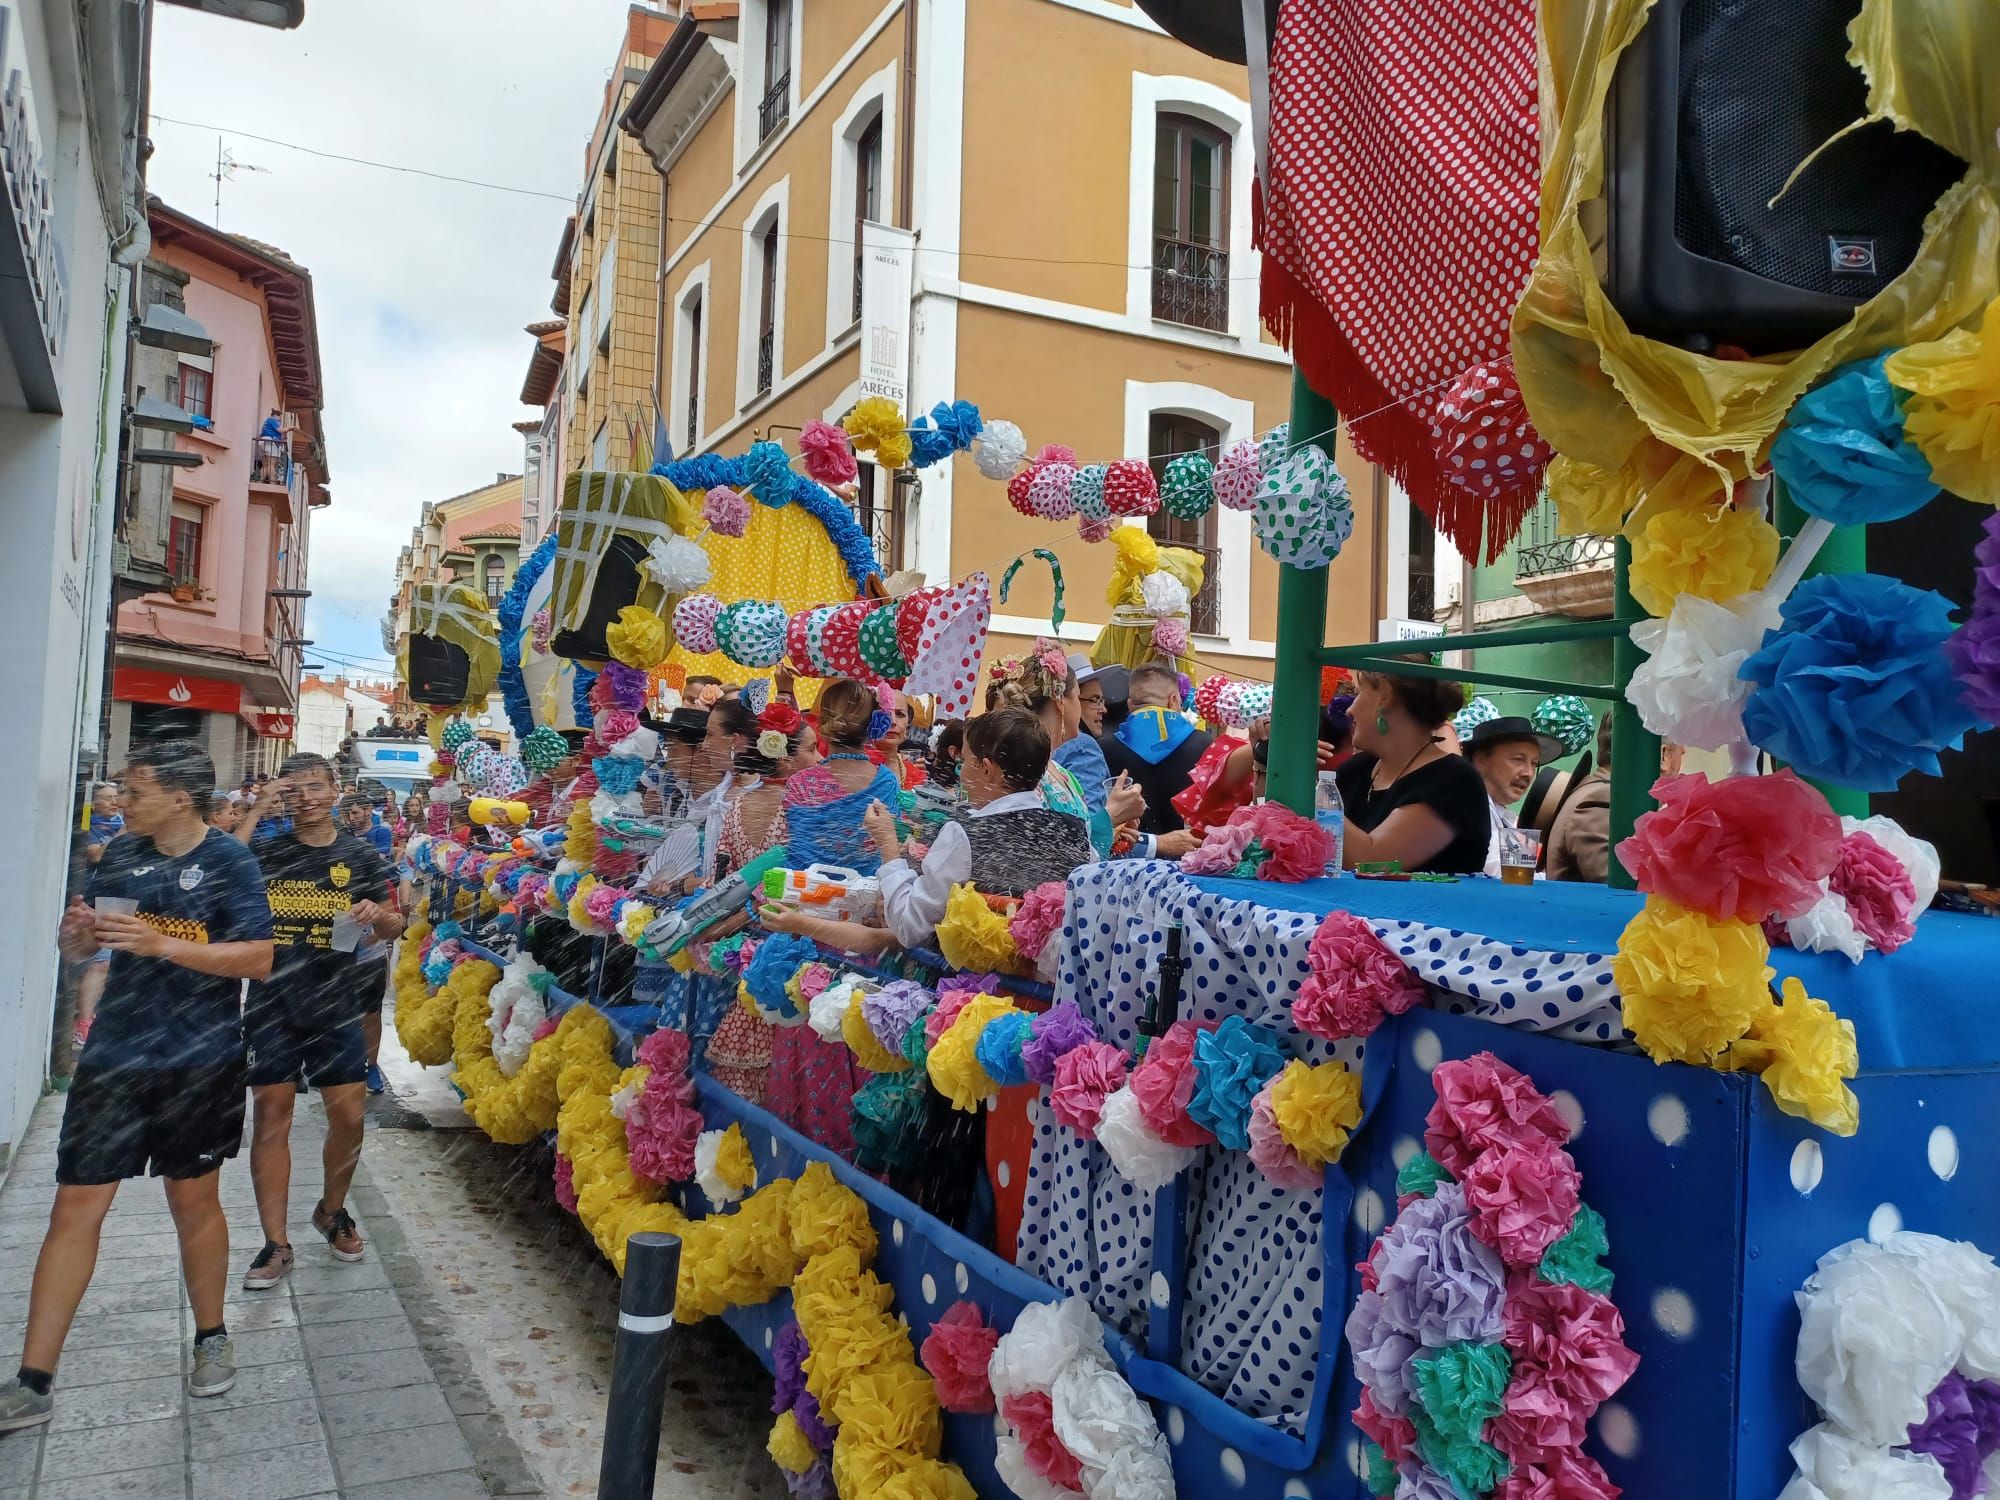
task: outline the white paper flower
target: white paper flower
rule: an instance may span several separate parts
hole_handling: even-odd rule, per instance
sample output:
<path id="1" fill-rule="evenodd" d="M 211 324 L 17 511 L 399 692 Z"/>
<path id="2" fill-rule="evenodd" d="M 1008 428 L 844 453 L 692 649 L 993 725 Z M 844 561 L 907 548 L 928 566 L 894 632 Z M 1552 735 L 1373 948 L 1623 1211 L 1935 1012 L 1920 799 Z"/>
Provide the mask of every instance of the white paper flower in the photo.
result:
<path id="1" fill-rule="evenodd" d="M 609 1109 L 614 1116 L 622 1121 L 629 1118 L 631 1109 L 644 1089 L 644 1079 L 636 1079 L 615 1090 L 609 1095 Z"/>
<path id="2" fill-rule="evenodd" d="M 1928 1259 L 1931 1237 L 1898 1233 L 1878 1245 L 1854 1240 L 1826 1254 L 1796 1297 L 1802 1317 L 1795 1362 L 1800 1385 L 1831 1421 L 1856 1436 L 1886 1445 L 1907 1441 L 1907 1429 L 1927 1416 L 1927 1396 L 1954 1367 L 1965 1344 L 1966 1328 L 1956 1309 L 1933 1283 L 1934 1262 Z"/>
<path id="3" fill-rule="evenodd" d="M 722 1130 L 706 1130 L 698 1135 L 695 1147 L 695 1173 L 697 1185 L 713 1206 L 719 1208 L 733 1203 L 744 1197 L 744 1190 L 727 1182 L 718 1171 L 719 1154 L 726 1132 Z"/>
<path id="4" fill-rule="evenodd" d="M 972 454 L 976 468 L 989 479 L 1004 481 L 1011 477 L 1025 459 L 1027 446 L 1025 436 L 1018 425 L 1004 419 L 996 419 L 985 423 L 973 445 Z"/>
<path id="5" fill-rule="evenodd" d="M 1053 1427 L 1064 1445 L 1089 1471 L 1107 1471 L 1123 1453 L 1153 1454 L 1159 1472 L 1168 1476 L 1167 1494 L 1172 1494 L 1170 1472 L 1160 1434 L 1152 1414 L 1120 1374 L 1109 1365 L 1080 1360 L 1071 1363 L 1058 1378 L 1052 1390 Z M 1122 1484 L 1108 1492 L 1124 1497 L 1141 1493 Z"/>
<path id="6" fill-rule="evenodd" d="M 1951 1500 L 1952 1487 L 1937 1459 L 1928 1454 L 1888 1448 L 1857 1439 L 1824 1422 L 1795 1438 L 1789 1451 L 1799 1469 L 1778 1500 Z"/>
<path id="7" fill-rule="evenodd" d="M 508 964 L 502 976 L 489 993 L 489 1031 L 493 1037 L 492 1049 L 495 1060 L 503 1076 L 511 1078 L 516 1075 L 526 1059 L 535 1034 L 546 1018 L 546 1007 L 541 994 L 530 981 L 533 975 L 547 973 L 533 958 L 521 957 Z"/>
<path id="8" fill-rule="evenodd" d="M 1934 845 L 1909 834 L 1890 817 L 1877 815 L 1864 819 L 1842 817 L 1843 834 L 1866 833 L 1902 864 L 1911 876 L 1914 888 L 1913 912 L 1920 913 L 1927 909 L 1937 893 L 1941 871 L 1940 858 Z"/>
<path id="9" fill-rule="evenodd" d="M 1158 571 L 1147 575 L 1140 580 L 1144 607 L 1149 614 L 1161 619 L 1187 616 L 1190 606 L 1190 595 L 1184 583 L 1170 572 Z"/>
<path id="10" fill-rule="evenodd" d="M 1970 1242 L 1949 1240 L 1933 1235 L 1904 1231 L 1889 1237 L 1884 1246 L 1903 1256 L 1913 1257 L 1923 1265 L 1928 1283 L 1956 1313 L 1964 1327 L 1965 1339 L 1954 1368 L 1973 1379 L 2000 1379 L 2000 1269 L 1991 1256 Z"/>
<path id="11" fill-rule="evenodd" d="M 1030 1466 L 1024 1445 L 1011 1426 L 1003 1424 L 996 1430 L 994 1464 L 995 1472 L 1018 1500 L 1075 1500 L 1076 1493 L 1040 1475 Z"/>
<path id="12" fill-rule="evenodd" d="M 836 1044 L 842 1042 L 842 1025 L 847 1008 L 855 996 L 850 979 L 842 978 L 829 985 L 810 1001 L 808 1023 L 821 1040 Z"/>
<path id="13" fill-rule="evenodd" d="M 668 595 L 679 595 L 692 593 L 704 587 L 712 577 L 712 564 L 705 549 L 690 538 L 676 534 L 668 537 L 652 539 L 644 568 Z"/>
<path id="14" fill-rule="evenodd" d="M 1063 1371 L 1078 1361 L 1108 1366 L 1101 1323 L 1085 1298 L 1073 1296 L 1058 1302 L 1036 1302 L 1025 1305 L 1012 1327 L 999 1339 L 989 1360 L 989 1380 L 997 1401 L 1029 1392 L 1051 1392 Z"/>
<path id="15" fill-rule="evenodd" d="M 641 726 L 612 745 L 608 753 L 613 757 L 637 759 L 650 762 L 659 754 L 660 738 L 655 730 Z"/>
<path id="16" fill-rule="evenodd" d="M 1765 631 L 1780 626 L 1779 608 L 1760 594 L 1745 595 L 1725 604 L 1683 593 L 1665 619 L 1644 620 L 1631 628 L 1631 639 L 1649 658 L 1634 671 L 1626 693 L 1648 731 L 1679 744 L 1707 750 L 1722 750 L 1742 736 L 1742 709 L 1751 687 L 1736 676 L 1744 660 L 1761 645 Z"/>
<path id="17" fill-rule="evenodd" d="M 1821 880 L 1821 894 L 1818 900 L 1802 914 L 1787 921 L 1786 927 L 1792 946 L 1802 951 L 1842 953 L 1857 965 L 1869 949 L 1869 943 L 1852 920 L 1844 897 L 1831 893 L 1829 881 Z"/>
<path id="18" fill-rule="evenodd" d="M 1195 1148 L 1175 1146 L 1160 1138 L 1143 1119 L 1137 1099 L 1125 1085 L 1107 1096 L 1100 1117 L 1097 1141 L 1110 1158 L 1114 1170 L 1141 1190 L 1155 1190 L 1172 1181 L 1197 1155 Z"/>

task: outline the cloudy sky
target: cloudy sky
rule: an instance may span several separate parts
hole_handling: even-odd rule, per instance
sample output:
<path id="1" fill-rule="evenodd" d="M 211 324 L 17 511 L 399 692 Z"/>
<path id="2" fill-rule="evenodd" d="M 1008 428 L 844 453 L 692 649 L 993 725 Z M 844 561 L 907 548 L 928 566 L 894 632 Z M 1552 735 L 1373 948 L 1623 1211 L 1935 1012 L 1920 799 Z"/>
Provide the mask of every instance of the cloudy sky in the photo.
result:
<path id="1" fill-rule="evenodd" d="M 535 413 L 517 401 L 531 345 L 521 325 L 549 315 L 550 267 L 624 25 L 625 0 L 308 0 L 305 24 L 289 34 L 159 6 L 153 65 L 151 190 L 182 210 L 213 219 L 217 138 L 241 168 L 222 187 L 220 227 L 274 244 L 313 271 L 324 381 L 333 506 L 314 520 L 308 622 L 315 660 L 385 670 L 378 623 L 390 589 L 395 556 L 424 501 L 442 499 L 521 468 L 522 441 L 509 424 Z M 251 136 L 554 195 L 536 196 L 466 186 L 308 155 Z"/>

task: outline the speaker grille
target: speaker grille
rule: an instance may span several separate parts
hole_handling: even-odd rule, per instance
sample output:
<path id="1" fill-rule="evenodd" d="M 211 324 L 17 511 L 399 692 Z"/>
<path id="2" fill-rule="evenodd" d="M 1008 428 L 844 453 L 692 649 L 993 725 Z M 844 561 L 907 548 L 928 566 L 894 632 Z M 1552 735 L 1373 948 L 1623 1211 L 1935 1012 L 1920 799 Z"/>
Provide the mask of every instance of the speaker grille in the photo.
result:
<path id="1" fill-rule="evenodd" d="M 1687 251 L 1799 289 L 1859 300 L 1871 297 L 1910 264 L 1920 243 L 1922 222 L 1937 197 L 1965 171 L 1965 163 L 1923 138 L 1881 122 L 1851 133 L 1815 159 L 1774 209 L 1767 207 L 1796 167 L 1821 144 L 1865 112 L 1865 85 L 1858 71 L 1844 61 L 1846 28 L 1859 10 L 1859 0 L 1689 0 L 1682 13 L 1674 236 Z M 1851 270 L 1836 269 L 1836 241 L 1845 248 Z"/>

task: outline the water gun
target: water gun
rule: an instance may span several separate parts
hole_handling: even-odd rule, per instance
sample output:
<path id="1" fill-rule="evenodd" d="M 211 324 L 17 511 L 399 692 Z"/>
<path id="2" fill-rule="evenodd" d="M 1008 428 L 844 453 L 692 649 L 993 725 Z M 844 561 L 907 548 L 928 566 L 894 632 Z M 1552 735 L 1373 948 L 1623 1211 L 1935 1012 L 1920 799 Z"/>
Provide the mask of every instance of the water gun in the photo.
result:
<path id="1" fill-rule="evenodd" d="M 913 835 L 926 841 L 934 840 L 937 830 L 943 823 L 952 819 L 964 806 L 962 794 L 956 789 L 926 783 L 903 793 L 903 819 Z"/>
<path id="2" fill-rule="evenodd" d="M 762 893 L 768 872 L 782 869 L 785 850 L 782 844 L 752 860 L 726 878 L 696 895 L 680 908 L 664 913 L 646 928 L 645 941 L 665 958 L 680 952 L 716 923 L 742 910 L 753 897 Z"/>
<path id="3" fill-rule="evenodd" d="M 817 864 L 801 870 L 773 867 L 762 876 L 764 901 L 806 910 L 809 914 L 840 920 L 869 923 L 879 915 L 881 904 L 879 880 L 843 867 Z"/>

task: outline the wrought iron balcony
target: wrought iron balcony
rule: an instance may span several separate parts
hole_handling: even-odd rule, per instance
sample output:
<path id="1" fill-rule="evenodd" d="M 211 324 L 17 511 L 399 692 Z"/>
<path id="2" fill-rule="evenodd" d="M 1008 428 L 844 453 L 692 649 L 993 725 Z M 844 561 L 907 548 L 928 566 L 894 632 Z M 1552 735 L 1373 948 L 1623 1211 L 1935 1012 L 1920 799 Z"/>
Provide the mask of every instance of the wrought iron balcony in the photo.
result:
<path id="1" fill-rule="evenodd" d="M 1561 536 L 1558 532 L 1558 518 L 1554 506 L 1545 496 L 1525 520 L 1515 545 L 1515 579 L 1517 588 L 1541 611 L 1578 618 L 1603 618 L 1611 612 L 1615 539 L 1601 535 Z"/>
<path id="2" fill-rule="evenodd" d="M 292 460 L 289 445 L 285 439 L 259 436 L 254 441 L 252 460 L 251 483 L 289 487 Z"/>
<path id="3" fill-rule="evenodd" d="M 1435 619 L 1436 581 L 1435 573 L 1431 570 L 1417 567 L 1413 564 L 1410 569 L 1406 618 L 1419 621 L 1431 621 Z"/>
<path id="4" fill-rule="evenodd" d="M 767 329 L 759 335 L 756 394 L 761 395 L 769 394 L 774 384 L 774 330 Z"/>
<path id="5" fill-rule="evenodd" d="M 1549 575 L 1597 567 L 1611 567 L 1615 542 L 1609 536 L 1584 535 L 1557 538 L 1520 545 L 1516 555 L 1516 583 Z"/>
<path id="6" fill-rule="evenodd" d="M 1229 256 L 1227 250 L 1156 235 L 1152 277 L 1152 314 L 1156 319 L 1224 333 L 1229 327 Z"/>
<path id="7" fill-rule="evenodd" d="M 759 142 L 766 140 L 789 119 L 789 89 L 790 75 L 788 69 L 774 80 L 759 106 Z"/>

